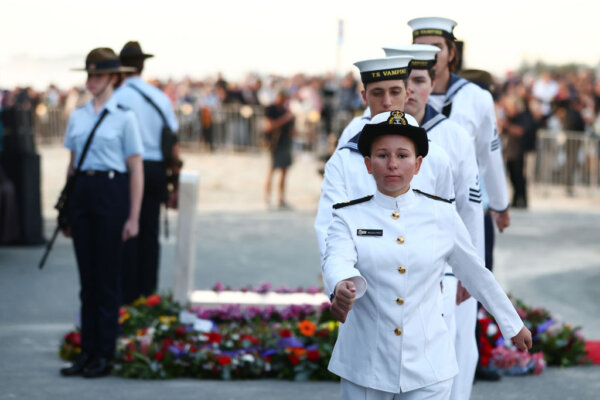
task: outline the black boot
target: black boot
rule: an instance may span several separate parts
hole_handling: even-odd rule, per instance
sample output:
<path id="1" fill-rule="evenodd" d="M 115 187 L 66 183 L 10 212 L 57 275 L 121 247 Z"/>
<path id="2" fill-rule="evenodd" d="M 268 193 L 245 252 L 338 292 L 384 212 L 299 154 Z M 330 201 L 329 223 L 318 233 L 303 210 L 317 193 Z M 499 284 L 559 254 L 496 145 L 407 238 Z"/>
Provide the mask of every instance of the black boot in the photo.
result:
<path id="1" fill-rule="evenodd" d="M 112 366 L 111 362 L 108 358 L 102 357 L 96 357 L 94 361 L 85 367 L 83 371 L 83 376 L 86 378 L 93 378 L 105 376 L 111 373 Z"/>
<path id="2" fill-rule="evenodd" d="M 91 363 L 93 357 L 89 354 L 83 353 L 68 367 L 62 368 L 60 371 L 61 375 L 66 376 L 73 376 L 80 375 L 84 372 L 85 367 Z"/>
<path id="3" fill-rule="evenodd" d="M 499 372 L 488 367 L 485 367 L 478 365 L 476 369 L 475 378 L 476 380 L 489 381 L 498 381 L 500 380 L 502 376 Z"/>

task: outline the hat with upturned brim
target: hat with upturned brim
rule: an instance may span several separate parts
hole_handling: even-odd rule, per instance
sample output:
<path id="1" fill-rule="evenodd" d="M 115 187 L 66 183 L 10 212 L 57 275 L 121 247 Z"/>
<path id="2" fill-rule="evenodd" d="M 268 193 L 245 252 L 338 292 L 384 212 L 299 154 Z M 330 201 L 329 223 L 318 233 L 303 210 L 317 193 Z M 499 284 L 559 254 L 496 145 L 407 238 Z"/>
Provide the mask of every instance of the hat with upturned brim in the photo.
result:
<path id="1" fill-rule="evenodd" d="M 414 143 L 416 156 L 420 156 L 425 157 L 428 153 L 428 140 L 426 130 L 418 126 L 415 119 L 411 116 L 399 110 L 381 113 L 374 116 L 370 122 L 364 126 L 358 140 L 358 151 L 365 157 L 370 156 L 373 142 L 380 136 L 389 135 L 399 135 L 407 137 Z"/>
<path id="2" fill-rule="evenodd" d="M 130 41 L 125 44 L 120 52 L 119 56 L 121 60 L 132 60 L 145 59 L 149 58 L 154 57 L 154 55 L 145 53 L 142 51 L 141 46 L 138 41 Z"/>
<path id="3" fill-rule="evenodd" d="M 89 52 L 86 58 L 85 67 L 83 68 L 73 68 L 74 71 L 86 71 L 91 74 L 117 73 L 122 72 L 135 72 L 135 68 L 122 66 L 119 57 L 111 48 L 96 48 Z"/>

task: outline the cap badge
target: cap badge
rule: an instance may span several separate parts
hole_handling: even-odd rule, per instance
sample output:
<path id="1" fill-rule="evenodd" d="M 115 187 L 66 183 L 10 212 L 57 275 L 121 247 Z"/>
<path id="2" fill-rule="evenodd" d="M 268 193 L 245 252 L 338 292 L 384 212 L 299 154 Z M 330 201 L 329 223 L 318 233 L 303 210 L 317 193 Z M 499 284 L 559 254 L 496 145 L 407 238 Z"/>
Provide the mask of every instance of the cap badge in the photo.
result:
<path id="1" fill-rule="evenodd" d="M 388 120 L 388 124 L 391 125 L 406 125 L 408 124 L 403 112 L 401 111 L 395 110 L 397 111 L 392 111 L 390 116 Z"/>

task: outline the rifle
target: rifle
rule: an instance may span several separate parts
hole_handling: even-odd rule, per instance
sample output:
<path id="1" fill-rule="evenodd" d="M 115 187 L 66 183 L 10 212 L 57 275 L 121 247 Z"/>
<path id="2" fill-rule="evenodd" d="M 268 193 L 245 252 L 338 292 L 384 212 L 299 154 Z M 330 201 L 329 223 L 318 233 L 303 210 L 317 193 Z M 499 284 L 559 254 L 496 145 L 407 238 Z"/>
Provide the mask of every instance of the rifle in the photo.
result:
<path id="1" fill-rule="evenodd" d="M 42 269 L 51 250 L 60 230 L 64 230 L 68 228 L 68 205 L 77 176 L 80 174 L 82 165 L 95 132 L 109 110 L 105 108 L 93 128 L 86 142 L 75 173 L 69 176 L 65 185 L 62 190 L 58 200 L 54 208 L 58 210 L 57 225 L 51 238 L 46 247 L 45 252 L 39 264 L 39 269 Z"/>

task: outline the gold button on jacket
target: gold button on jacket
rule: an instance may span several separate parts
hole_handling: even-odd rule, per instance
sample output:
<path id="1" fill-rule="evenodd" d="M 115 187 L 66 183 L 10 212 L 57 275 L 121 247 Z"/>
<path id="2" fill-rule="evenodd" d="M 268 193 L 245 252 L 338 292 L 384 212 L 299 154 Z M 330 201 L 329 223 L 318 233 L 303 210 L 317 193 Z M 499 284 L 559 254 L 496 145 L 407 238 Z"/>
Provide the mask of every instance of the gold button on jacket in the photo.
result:
<path id="1" fill-rule="evenodd" d="M 403 244 L 405 240 L 403 236 L 399 236 L 397 239 L 397 243 L 399 244 Z"/>
<path id="2" fill-rule="evenodd" d="M 402 330 L 400 328 L 396 328 L 394 331 L 394 333 L 398 336 L 400 336 L 402 334 Z"/>
<path id="3" fill-rule="evenodd" d="M 404 303 L 404 299 L 400 298 L 398 298 L 397 297 L 396 302 L 399 305 L 403 305 Z"/>
<path id="4" fill-rule="evenodd" d="M 400 274 L 404 274 L 406 271 L 406 267 L 404 266 L 399 266 L 398 269 L 397 269 Z"/>

